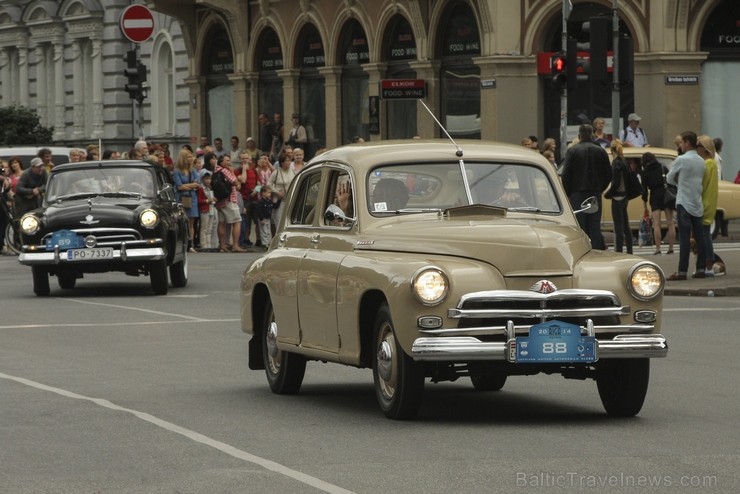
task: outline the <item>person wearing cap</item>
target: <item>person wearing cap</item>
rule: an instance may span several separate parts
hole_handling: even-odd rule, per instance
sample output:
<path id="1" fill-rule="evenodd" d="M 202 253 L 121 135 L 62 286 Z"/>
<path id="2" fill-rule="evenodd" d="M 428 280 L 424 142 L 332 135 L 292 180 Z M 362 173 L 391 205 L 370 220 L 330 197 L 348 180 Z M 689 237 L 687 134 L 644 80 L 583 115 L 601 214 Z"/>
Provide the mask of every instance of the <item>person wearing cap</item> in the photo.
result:
<path id="1" fill-rule="evenodd" d="M 15 193 L 15 200 L 16 216 L 20 217 L 25 213 L 40 207 L 42 198 L 45 191 L 48 174 L 44 165 L 42 158 L 36 157 L 31 160 L 31 166 L 23 172 L 16 186 Z"/>
<path id="2" fill-rule="evenodd" d="M 620 132 L 620 139 L 622 142 L 624 147 L 648 147 L 649 145 L 646 135 L 643 129 L 639 127 L 640 125 L 641 117 L 635 113 L 630 113 L 628 116 L 628 125 L 624 130 Z"/>
<path id="3" fill-rule="evenodd" d="M 260 151 L 257 147 L 256 140 L 251 136 L 246 139 L 245 146 L 243 153 L 247 153 L 254 162 L 258 160 L 260 155 Z"/>
<path id="4" fill-rule="evenodd" d="M 297 113 L 292 113 L 292 127 L 288 139 L 288 144 L 294 149 L 299 147 L 305 150 L 308 140 L 308 135 L 304 126 L 300 122 L 300 115 Z"/>

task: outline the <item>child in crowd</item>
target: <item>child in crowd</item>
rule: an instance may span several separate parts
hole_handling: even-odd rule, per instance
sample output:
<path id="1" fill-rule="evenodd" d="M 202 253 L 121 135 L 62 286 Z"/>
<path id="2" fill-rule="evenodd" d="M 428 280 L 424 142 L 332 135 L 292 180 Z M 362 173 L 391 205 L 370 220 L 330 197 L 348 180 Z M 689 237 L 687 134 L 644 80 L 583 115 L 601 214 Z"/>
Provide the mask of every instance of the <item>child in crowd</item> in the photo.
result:
<path id="1" fill-rule="evenodd" d="M 271 186 L 263 185 L 260 190 L 261 197 L 259 199 L 257 208 L 260 227 L 260 240 L 265 249 L 267 249 L 271 241 L 271 218 L 273 210 L 272 191 Z"/>
<path id="2" fill-rule="evenodd" d="M 201 180 L 201 187 L 197 190 L 198 205 L 200 216 L 200 248 L 204 251 L 213 251 L 212 236 L 216 223 L 216 216 L 217 214 L 215 206 L 216 199 L 211 188 L 212 173 L 206 169 Z"/>

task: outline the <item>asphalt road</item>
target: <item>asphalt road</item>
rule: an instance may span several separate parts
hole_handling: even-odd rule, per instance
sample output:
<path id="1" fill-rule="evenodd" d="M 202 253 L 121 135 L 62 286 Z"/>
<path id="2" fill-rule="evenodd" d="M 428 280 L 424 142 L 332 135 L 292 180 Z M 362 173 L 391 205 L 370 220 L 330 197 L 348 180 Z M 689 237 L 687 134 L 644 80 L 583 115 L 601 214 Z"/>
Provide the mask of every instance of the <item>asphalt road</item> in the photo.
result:
<path id="1" fill-rule="evenodd" d="M 90 276 L 71 291 L 60 291 L 52 279 L 52 297 L 33 297 L 30 270 L 11 257 L 0 257 L 0 278 L 4 291 L 0 309 L 0 493 L 232 493 L 355 492 L 360 493 L 627 492 L 740 492 L 740 429 L 738 425 L 740 332 L 736 323 L 740 310 L 737 297 L 666 297 L 664 330 L 670 345 L 668 358 L 653 361 L 650 389 L 642 412 L 635 419 L 615 420 L 605 416 L 593 381 L 570 381 L 557 376 L 513 377 L 501 392 L 476 393 L 467 378 L 454 383 L 428 384 L 420 416 L 413 423 L 386 420 L 376 405 L 371 371 L 310 362 L 301 394 L 281 397 L 270 393 L 263 372 L 246 369 L 247 336 L 239 330 L 238 288 L 240 272 L 256 254 L 197 254 L 190 257 L 190 285 L 160 298 L 149 294 L 149 280 L 114 274 Z"/>

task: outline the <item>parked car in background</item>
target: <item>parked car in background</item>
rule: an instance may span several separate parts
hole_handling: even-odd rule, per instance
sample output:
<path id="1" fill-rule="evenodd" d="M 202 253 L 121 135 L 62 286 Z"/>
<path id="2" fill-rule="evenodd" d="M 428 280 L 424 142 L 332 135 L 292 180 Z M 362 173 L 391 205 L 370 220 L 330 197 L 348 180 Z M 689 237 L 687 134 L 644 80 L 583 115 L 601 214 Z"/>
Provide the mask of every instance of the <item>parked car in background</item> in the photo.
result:
<path id="1" fill-rule="evenodd" d="M 406 140 L 344 146 L 319 155 L 296 176 L 285 199 L 286 209 L 268 252 L 245 269 L 241 283 L 241 327 L 249 336 L 249 368 L 264 369 L 271 391 L 282 395 L 299 392 L 308 361 L 322 361 L 372 369 L 378 403 L 388 418 L 414 418 L 422 401 L 425 380 L 436 382 L 470 378 L 476 391 L 500 390 L 509 375 L 559 374 L 567 378 L 595 378 L 603 405 L 611 416 L 633 416 L 641 409 L 649 381 L 649 358 L 667 355 L 667 342 L 660 333 L 664 275 L 658 265 L 638 257 L 593 250 L 577 221 L 552 165 L 543 156 L 520 147 L 480 141 L 463 141 L 458 149 L 447 140 Z"/>
<path id="2" fill-rule="evenodd" d="M 51 150 L 52 154 L 52 162 L 57 165 L 69 162 L 69 153 L 72 148 L 55 146 L 19 146 L 17 147 L 0 147 L 0 159 L 7 160 L 12 157 L 17 156 L 21 158 L 24 169 L 29 167 L 32 159 L 38 156 L 38 152 L 44 148 Z"/>
<path id="3" fill-rule="evenodd" d="M 154 294 L 166 294 L 168 290 L 168 272 L 173 287 L 184 287 L 187 283 L 187 258 L 188 224 L 182 207 L 178 204 L 164 168 L 142 161 L 116 160 L 62 164 L 54 167 L 49 177 L 42 207 L 20 217 L 22 245 L 19 262 L 32 268 L 34 293 L 39 296 L 50 295 L 49 276 L 55 276 L 61 289 L 73 289 L 78 279 L 87 274 L 117 271 L 133 276 L 149 276 Z"/>
<path id="4" fill-rule="evenodd" d="M 718 186 L 719 192 L 717 209 L 714 222 L 711 228 L 713 239 L 720 234 L 724 236 L 728 236 L 728 221 L 740 218 L 740 185 L 726 180 L 720 180 Z M 646 148 L 624 147 L 624 157 L 628 160 L 636 160 L 640 163 L 643 153 L 648 152 L 654 153 L 659 162 L 670 169 L 677 155 L 676 150 L 665 148 L 658 148 L 652 147 Z M 644 203 L 639 197 L 630 201 L 628 208 L 628 213 L 632 230 L 638 231 L 644 210 Z M 602 230 L 607 231 L 613 231 L 613 221 L 611 215 L 611 201 L 603 197 Z"/>

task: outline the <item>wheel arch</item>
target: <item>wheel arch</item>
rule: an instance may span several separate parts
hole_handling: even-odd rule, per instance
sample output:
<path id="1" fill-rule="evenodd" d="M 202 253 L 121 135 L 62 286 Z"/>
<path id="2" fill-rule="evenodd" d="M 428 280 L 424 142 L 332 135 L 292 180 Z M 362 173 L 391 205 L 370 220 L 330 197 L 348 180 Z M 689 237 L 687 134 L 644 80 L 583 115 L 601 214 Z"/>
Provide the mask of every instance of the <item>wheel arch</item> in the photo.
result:
<path id="1" fill-rule="evenodd" d="M 361 349 L 360 354 L 360 367 L 372 367 L 372 357 L 374 345 L 373 342 L 373 336 L 374 324 L 377 312 L 379 308 L 383 303 L 387 303 L 387 299 L 384 293 L 379 290 L 370 290 L 363 295 L 360 302 L 359 319 L 359 325 Z"/>
<path id="2" fill-rule="evenodd" d="M 255 370 L 260 370 L 264 369 L 264 362 L 262 345 L 261 340 L 263 328 L 262 327 L 262 321 L 264 317 L 264 309 L 269 298 L 269 292 L 265 284 L 259 283 L 254 286 L 251 300 L 250 315 L 252 322 L 252 337 L 249 342 L 249 349 L 248 364 L 250 369 Z"/>

